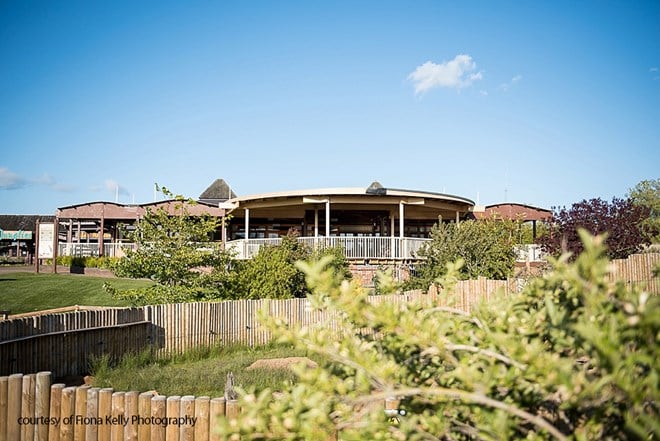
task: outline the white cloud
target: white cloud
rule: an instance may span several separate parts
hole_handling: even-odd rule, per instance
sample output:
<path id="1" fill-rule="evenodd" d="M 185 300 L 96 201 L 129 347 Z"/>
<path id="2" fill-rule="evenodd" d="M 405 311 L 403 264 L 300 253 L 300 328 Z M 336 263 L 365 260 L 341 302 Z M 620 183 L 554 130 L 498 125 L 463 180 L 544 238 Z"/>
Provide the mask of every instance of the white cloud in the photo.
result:
<path id="1" fill-rule="evenodd" d="M 651 67 L 649 70 L 649 72 L 654 73 L 654 72 L 658 72 L 659 71 L 658 67 Z"/>
<path id="2" fill-rule="evenodd" d="M 500 86 L 498 86 L 498 89 L 506 92 L 507 90 L 517 83 L 522 79 L 522 75 L 515 75 L 509 82 L 500 84 Z"/>
<path id="3" fill-rule="evenodd" d="M 27 184 L 27 180 L 12 172 L 8 168 L 4 167 L 0 167 L 0 189 L 7 190 L 12 190 L 19 189 L 23 187 Z"/>
<path id="4" fill-rule="evenodd" d="M 458 89 L 470 86 L 474 82 L 483 78 L 482 71 L 476 71 L 476 64 L 469 55 L 462 54 L 457 56 L 452 60 L 439 64 L 429 61 L 417 67 L 407 78 L 414 83 L 416 94 L 424 93 L 434 88 L 440 87 Z"/>
<path id="5" fill-rule="evenodd" d="M 7 167 L 0 167 L 0 189 L 9 190 L 14 190 L 35 185 L 42 185 L 48 187 L 57 192 L 70 192 L 76 188 L 66 184 L 59 183 L 54 177 L 47 173 L 42 174 L 39 178 L 24 178 L 12 172 Z"/>

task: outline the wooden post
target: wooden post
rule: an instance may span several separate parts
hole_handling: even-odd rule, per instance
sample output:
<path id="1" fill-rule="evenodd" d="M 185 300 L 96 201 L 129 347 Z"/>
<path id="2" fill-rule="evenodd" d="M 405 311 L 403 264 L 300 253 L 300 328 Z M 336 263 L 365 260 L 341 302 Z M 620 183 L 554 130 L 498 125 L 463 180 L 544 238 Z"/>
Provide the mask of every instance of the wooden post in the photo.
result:
<path id="1" fill-rule="evenodd" d="M 138 399 L 139 393 L 136 391 L 130 391 L 125 394 L 125 417 L 127 418 L 127 422 L 124 428 L 124 441 L 138 441 L 138 426 L 133 417 L 140 415 L 138 411 Z"/>
<path id="2" fill-rule="evenodd" d="M 39 249 L 39 238 L 40 222 L 38 219 L 36 222 L 36 230 L 35 235 L 36 233 L 35 242 L 35 253 L 34 251 L 35 259 L 35 272 L 38 273 L 40 272 L 40 268 Z"/>
<path id="3" fill-rule="evenodd" d="M 161 420 L 167 416 L 166 409 L 166 396 L 154 396 L 151 400 L 151 416 L 156 420 Z M 151 438 L 151 441 L 166 441 L 166 428 L 161 424 L 154 424 L 151 428 L 150 434 Z"/>
<path id="4" fill-rule="evenodd" d="M 180 411 L 180 406 L 181 396 L 169 396 L 166 401 L 167 406 L 166 409 L 167 418 L 178 418 Z M 171 425 L 168 424 L 166 430 L 166 441 L 179 441 L 179 427 L 173 424 Z"/>
<path id="5" fill-rule="evenodd" d="M 87 390 L 87 394 L 86 411 L 85 413 L 87 418 L 90 418 L 90 420 L 95 420 L 98 416 L 99 393 L 100 389 L 98 388 L 91 388 Z M 99 424 L 88 424 L 85 428 L 85 441 L 98 441 L 98 434 Z"/>
<path id="6" fill-rule="evenodd" d="M 59 243 L 59 219 L 56 215 L 54 222 L 53 228 L 54 232 L 53 237 L 53 273 L 57 274 L 57 262 Z"/>
<path id="7" fill-rule="evenodd" d="M 21 415 L 24 418 L 33 418 L 35 411 L 36 375 L 24 375 L 22 379 L 22 392 Z M 21 436 L 23 440 L 34 440 L 35 425 L 31 424 L 23 424 L 21 427 Z"/>
<path id="8" fill-rule="evenodd" d="M 181 397 L 180 417 L 187 417 L 188 420 L 191 420 L 195 415 L 195 400 L 194 396 L 189 395 Z M 194 437 L 195 433 L 193 424 L 182 424 L 180 427 L 179 441 L 196 441 Z"/>
<path id="9" fill-rule="evenodd" d="M 213 398 L 210 402 L 210 412 L 209 435 L 209 441 L 220 441 L 221 439 L 219 434 L 215 432 L 215 423 L 220 417 L 225 415 L 226 407 L 226 402 L 224 398 Z"/>
<path id="10" fill-rule="evenodd" d="M 140 417 L 147 418 L 151 417 L 151 401 L 154 394 L 148 393 L 141 393 L 138 398 L 138 413 Z M 151 437 L 151 424 L 142 424 L 138 426 L 138 441 L 150 441 Z"/>
<path id="11" fill-rule="evenodd" d="M 61 427 L 60 432 L 60 441 L 74 441 L 75 409 L 76 387 L 66 387 L 62 390 L 61 401 L 61 407 L 60 416 L 62 419 L 60 423 Z"/>
<path id="12" fill-rule="evenodd" d="M 61 418 L 61 405 L 62 393 L 65 386 L 64 384 L 53 384 L 50 389 L 50 395 L 49 414 L 51 418 Z M 48 430 L 48 440 L 60 440 L 60 430 L 62 426 L 61 420 L 59 420 L 58 424 L 50 424 Z"/>
<path id="13" fill-rule="evenodd" d="M 8 381 L 8 396 L 7 401 L 8 405 L 7 412 L 7 441 L 20 440 L 21 427 L 18 423 L 18 420 L 21 415 L 21 402 L 23 375 L 21 374 L 14 374 L 9 376 Z"/>
<path id="14" fill-rule="evenodd" d="M 3 375 L 0 379 L 0 441 L 7 441 L 7 421 L 8 395 L 8 377 Z"/>
<path id="15" fill-rule="evenodd" d="M 98 413 L 99 419 L 100 417 L 105 424 L 98 426 L 98 441 L 111 441 L 111 426 L 105 423 L 107 417 L 112 417 L 112 399 L 113 389 L 109 388 L 104 388 L 99 391 Z"/>
<path id="16" fill-rule="evenodd" d="M 77 387 L 75 393 L 75 406 L 74 417 L 82 417 L 86 416 L 87 410 L 87 406 L 88 392 L 91 386 L 87 385 L 82 385 L 84 386 Z M 76 421 L 74 428 L 74 441 L 86 441 L 86 425 Z"/>
<path id="17" fill-rule="evenodd" d="M 111 441 L 123 441 L 124 435 L 123 419 L 125 415 L 125 392 L 114 392 L 112 395 L 112 425 L 110 430 L 111 436 Z"/>
<path id="18" fill-rule="evenodd" d="M 240 408 L 238 400 L 230 400 L 226 402 L 225 414 L 228 419 L 234 419 L 238 417 L 240 410 Z"/>
<path id="19" fill-rule="evenodd" d="M 209 437 L 210 423 L 209 419 L 210 413 L 210 398 L 205 396 L 196 398 L 195 403 L 195 417 L 197 418 L 194 430 L 194 441 L 209 441 Z"/>
<path id="20" fill-rule="evenodd" d="M 40 372 L 36 374 L 35 399 L 35 417 L 40 418 L 44 418 L 49 416 L 50 389 L 51 387 L 51 372 Z M 48 441 L 48 434 L 49 424 L 39 424 L 36 428 L 34 436 L 34 441 Z"/>

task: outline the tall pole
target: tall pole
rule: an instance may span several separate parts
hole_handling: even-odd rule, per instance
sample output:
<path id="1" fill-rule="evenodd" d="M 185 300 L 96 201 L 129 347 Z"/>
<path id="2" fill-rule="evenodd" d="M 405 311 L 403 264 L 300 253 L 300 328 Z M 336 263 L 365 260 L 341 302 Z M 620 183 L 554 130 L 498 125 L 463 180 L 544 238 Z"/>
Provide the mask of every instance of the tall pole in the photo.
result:
<path id="1" fill-rule="evenodd" d="M 330 200 L 329 198 L 326 202 L 326 214 L 325 212 L 326 218 L 326 223 L 325 227 L 326 231 L 326 237 L 330 237 Z"/>

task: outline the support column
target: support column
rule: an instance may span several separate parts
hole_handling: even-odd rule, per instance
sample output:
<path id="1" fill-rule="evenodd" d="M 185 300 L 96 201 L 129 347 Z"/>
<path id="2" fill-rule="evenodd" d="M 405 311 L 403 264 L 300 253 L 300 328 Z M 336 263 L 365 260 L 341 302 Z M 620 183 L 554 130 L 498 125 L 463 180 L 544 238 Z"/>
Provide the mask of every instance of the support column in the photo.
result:
<path id="1" fill-rule="evenodd" d="M 391 239 L 390 254 L 389 258 L 395 258 L 396 254 L 396 250 L 395 229 L 395 210 L 390 210 L 390 233 Z"/>
<path id="2" fill-rule="evenodd" d="M 315 207 L 314 214 L 314 237 L 317 238 L 318 236 L 318 220 L 319 222 L 318 213 L 318 207 Z"/>
<path id="3" fill-rule="evenodd" d="M 460 215 L 459 211 L 456 211 L 455 214 L 455 220 L 457 224 L 459 223 L 460 219 Z"/>
<path id="4" fill-rule="evenodd" d="M 99 248 L 98 255 L 100 257 L 104 255 L 104 226 L 105 228 L 104 219 L 104 215 L 101 216 L 99 231 L 98 244 Z"/>
<path id="5" fill-rule="evenodd" d="M 330 199 L 328 199 L 325 204 L 326 206 L 326 223 L 325 227 L 326 233 L 326 237 L 330 237 Z"/>
<path id="6" fill-rule="evenodd" d="M 399 237 L 402 239 L 404 236 L 404 204 L 402 200 L 399 204 Z"/>
<path id="7" fill-rule="evenodd" d="M 245 208 L 245 226 L 244 224 L 245 232 L 245 237 L 244 237 L 246 240 L 249 239 L 249 224 L 250 210 L 247 208 Z"/>

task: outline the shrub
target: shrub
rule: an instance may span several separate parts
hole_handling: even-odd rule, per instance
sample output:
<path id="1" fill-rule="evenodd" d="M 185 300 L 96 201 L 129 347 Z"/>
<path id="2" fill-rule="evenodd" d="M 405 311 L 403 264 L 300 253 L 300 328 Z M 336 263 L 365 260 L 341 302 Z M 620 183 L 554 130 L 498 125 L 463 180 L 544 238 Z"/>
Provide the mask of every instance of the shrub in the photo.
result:
<path id="1" fill-rule="evenodd" d="M 442 439 L 656 439 L 660 434 L 658 343 L 660 332 L 660 298 L 640 289 L 609 280 L 603 240 L 582 234 L 585 250 L 573 264 L 565 256 L 553 262 L 554 271 L 529 283 L 519 295 L 476 308 L 471 314 L 438 305 L 407 304 L 402 307 L 389 302 L 368 303 L 365 291 L 325 270 L 328 259 L 302 267 L 314 292 L 310 297 L 313 307 L 335 310 L 340 336 L 327 327 L 293 328 L 265 315 L 261 317 L 277 336 L 279 342 L 289 343 L 327 357 L 330 361 L 316 369 L 298 369 L 299 383 L 275 399 L 268 389 L 257 394 L 248 391 L 240 398 L 243 411 L 236 422 L 221 420 L 221 431 L 229 439 L 325 439 L 339 431 L 341 439 L 401 440 Z M 398 400 L 406 415 L 386 416 L 382 402 L 389 398 Z M 443 283 L 449 290 L 460 274 L 460 265 L 449 264 Z"/>

